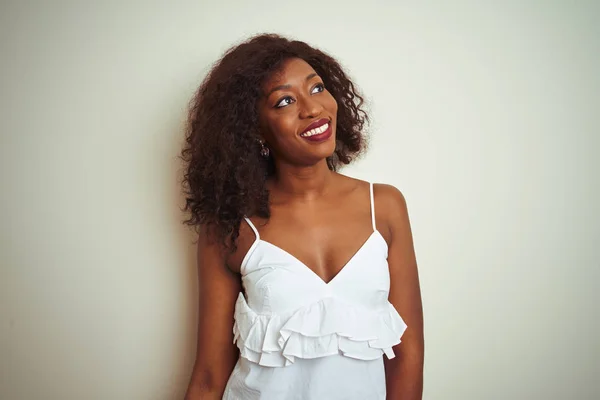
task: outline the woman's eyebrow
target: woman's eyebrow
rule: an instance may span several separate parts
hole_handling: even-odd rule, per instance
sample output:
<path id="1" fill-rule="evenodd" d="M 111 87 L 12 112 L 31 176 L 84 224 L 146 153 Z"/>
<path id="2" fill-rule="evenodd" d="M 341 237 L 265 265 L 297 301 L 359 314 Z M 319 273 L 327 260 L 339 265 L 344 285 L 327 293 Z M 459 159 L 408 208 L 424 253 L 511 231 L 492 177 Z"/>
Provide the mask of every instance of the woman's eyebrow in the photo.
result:
<path id="1" fill-rule="evenodd" d="M 267 93 L 266 97 L 270 96 L 273 92 L 280 90 L 290 89 L 292 85 L 288 84 L 282 84 L 284 85 L 279 85 L 273 88 Z M 308 75 L 305 80 L 307 81 L 318 75 L 317 73 L 312 73 Z"/>

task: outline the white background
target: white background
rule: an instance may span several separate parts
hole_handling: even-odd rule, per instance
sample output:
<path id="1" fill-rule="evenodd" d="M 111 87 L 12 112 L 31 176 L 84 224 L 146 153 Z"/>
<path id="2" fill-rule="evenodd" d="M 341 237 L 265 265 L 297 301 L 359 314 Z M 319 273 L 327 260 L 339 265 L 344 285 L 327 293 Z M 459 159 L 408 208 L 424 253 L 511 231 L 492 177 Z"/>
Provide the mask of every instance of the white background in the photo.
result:
<path id="1" fill-rule="evenodd" d="M 600 399 L 599 367 L 600 191 L 600 53 L 599 2 L 590 1 L 439 1 L 435 2 L 231 1 L 146 2 L 108 0 L 103 2 L 3 1 L 0 6 L 0 193 L 0 323 L 0 399 L 182 399 L 194 358 L 197 309 L 193 235 L 180 224 L 179 161 L 187 103 L 211 65 L 229 46 L 256 32 L 277 32 L 304 40 L 335 55 L 370 100 L 372 121 L 370 152 L 361 161 L 344 170 L 348 175 L 396 185 L 406 195 L 413 225 L 423 293 L 426 330 L 425 400 Z"/>

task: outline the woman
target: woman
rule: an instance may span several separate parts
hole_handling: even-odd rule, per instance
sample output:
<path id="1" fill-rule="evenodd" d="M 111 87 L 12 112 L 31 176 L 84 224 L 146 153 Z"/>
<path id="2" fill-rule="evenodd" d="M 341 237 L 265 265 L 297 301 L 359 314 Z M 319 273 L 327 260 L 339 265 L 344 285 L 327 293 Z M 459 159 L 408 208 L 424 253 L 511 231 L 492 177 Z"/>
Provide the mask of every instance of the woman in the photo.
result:
<path id="1" fill-rule="evenodd" d="M 348 163 L 364 149 L 362 99 L 335 59 L 303 43 L 272 35 L 259 35 L 228 51 L 207 76 L 194 99 L 185 150 L 187 203 L 191 216 L 187 223 L 198 227 L 199 317 L 197 356 L 186 400 L 214 399 L 386 399 L 418 399 L 422 392 L 423 346 L 422 312 L 418 276 L 407 210 L 403 195 L 392 186 L 364 182 L 337 173 L 335 168 Z"/>

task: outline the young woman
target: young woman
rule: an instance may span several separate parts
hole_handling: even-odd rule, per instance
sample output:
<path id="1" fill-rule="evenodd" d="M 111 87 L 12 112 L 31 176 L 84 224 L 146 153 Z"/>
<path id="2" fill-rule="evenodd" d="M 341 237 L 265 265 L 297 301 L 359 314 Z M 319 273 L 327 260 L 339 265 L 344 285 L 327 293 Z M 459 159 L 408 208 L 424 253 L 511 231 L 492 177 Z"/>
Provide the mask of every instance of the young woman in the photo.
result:
<path id="1" fill-rule="evenodd" d="M 407 208 L 402 193 L 392 186 L 361 181 L 336 173 L 337 168 L 352 161 L 366 146 L 362 130 L 367 117 L 361 108 L 362 98 L 335 59 L 301 41 L 291 41 L 276 35 L 260 35 L 230 49 L 212 69 L 193 100 L 185 150 L 188 223 L 198 227 L 199 321 L 196 362 L 185 399 L 300 399 L 304 400 L 367 399 L 421 399 L 424 343 L 420 289 Z"/>

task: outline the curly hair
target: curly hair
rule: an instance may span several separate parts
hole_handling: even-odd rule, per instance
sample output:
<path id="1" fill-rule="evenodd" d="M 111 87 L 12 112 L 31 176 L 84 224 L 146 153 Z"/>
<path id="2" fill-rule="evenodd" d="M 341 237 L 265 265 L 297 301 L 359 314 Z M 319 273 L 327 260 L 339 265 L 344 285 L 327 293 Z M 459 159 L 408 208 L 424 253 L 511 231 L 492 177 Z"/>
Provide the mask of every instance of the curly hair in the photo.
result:
<path id="1" fill-rule="evenodd" d="M 364 100 L 336 60 L 327 54 L 301 41 L 290 40 L 275 34 L 263 34 L 252 38 L 228 50 L 214 66 L 202 83 L 191 102 L 184 147 L 181 154 L 185 167 L 183 183 L 186 200 L 184 210 L 190 214 L 184 223 L 199 228 L 203 225 L 210 226 L 220 243 L 235 252 L 240 224 L 244 216 L 270 217 L 269 194 L 265 184 L 266 180 L 276 172 L 272 158 L 265 158 L 260 155 L 257 102 L 262 95 L 262 85 L 275 72 L 280 70 L 284 61 L 291 58 L 299 58 L 307 62 L 323 80 L 325 86 L 338 104 L 336 132 L 336 148 L 333 155 L 327 159 L 327 166 L 334 171 L 343 164 L 348 164 L 366 148 L 366 140 L 362 130 L 369 117 L 362 108 Z"/>

